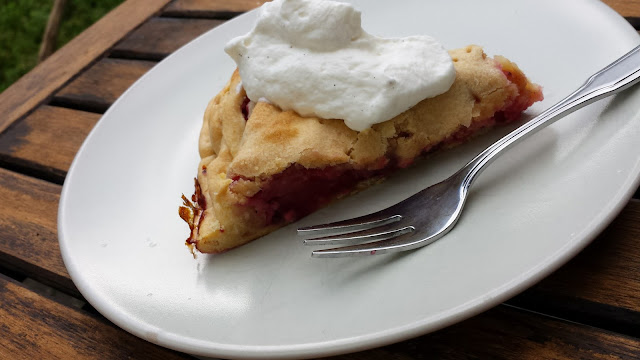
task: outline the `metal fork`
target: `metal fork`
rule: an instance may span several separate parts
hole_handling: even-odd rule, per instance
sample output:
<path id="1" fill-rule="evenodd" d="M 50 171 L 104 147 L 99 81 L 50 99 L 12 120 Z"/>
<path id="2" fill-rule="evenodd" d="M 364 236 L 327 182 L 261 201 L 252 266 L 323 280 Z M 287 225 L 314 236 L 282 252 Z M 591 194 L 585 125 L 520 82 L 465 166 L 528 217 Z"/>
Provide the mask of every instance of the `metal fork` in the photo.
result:
<path id="1" fill-rule="evenodd" d="M 425 189 L 399 203 L 380 211 L 364 216 L 332 223 L 299 228 L 298 234 L 315 237 L 303 241 L 308 245 L 350 245 L 345 247 L 312 251 L 312 257 L 339 257 L 380 254 L 411 250 L 431 244 L 451 230 L 459 219 L 471 185 L 480 173 L 494 160 L 507 149 L 539 130 L 561 118 L 591 103 L 624 90 L 637 83 L 640 77 L 640 45 L 593 75 L 577 90 L 553 106 L 491 145 L 449 178 Z"/>

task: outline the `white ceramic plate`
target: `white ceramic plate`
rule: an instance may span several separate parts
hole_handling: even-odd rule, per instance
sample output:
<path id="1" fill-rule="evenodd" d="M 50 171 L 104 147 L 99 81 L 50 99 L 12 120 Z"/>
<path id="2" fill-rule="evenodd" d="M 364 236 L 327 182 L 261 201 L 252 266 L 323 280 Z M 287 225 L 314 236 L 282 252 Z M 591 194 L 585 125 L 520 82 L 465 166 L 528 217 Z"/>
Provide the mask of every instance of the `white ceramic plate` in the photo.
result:
<path id="1" fill-rule="evenodd" d="M 160 345 L 195 354 L 224 357 L 302 357 L 328 355 L 376 347 L 430 332 L 482 312 L 527 288 L 573 257 L 613 219 L 639 183 L 640 93 L 637 88 L 581 110 L 540 132 L 496 161 L 477 181 L 459 225 L 445 238 L 426 248 L 404 254 L 345 259 L 312 259 L 293 231 L 298 226 L 336 220 L 381 209 L 452 173 L 506 129 L 442 153 L 372 189 L 334 205 L 252 243 L 222 255 L 193 257 L 183 243 L 189 229 L 177 216 L 181 193 L 190 194 L 198 160 L 197 138 L 205 105 L 224 85 L 235 66 L 222 50 L 227 40 L 250 30 L 256 13 L 249 13 L 210 31 L 161 62 L 127 91 L 104 115 L 78 153 L 65 182 L 59 207 L 59 232 L 62 255 L 72 279 L 89 302 L 110 320 L 136 335 Z M 579 86 L 587 77 L 638 44 L 638 35 L 621 17 L 598 1 L 421 1 L 361 1 L 355 3 L 363 12 L 363 27 L 373 34 L 389 36 L 430 33 L 450 49 L 473 43 L 482 45 L 489 54 L 502 54 L 517 62 L 533 81 L 543 84 L 546 100 L 530 109 L 529 115 L 540 112 Z"/>

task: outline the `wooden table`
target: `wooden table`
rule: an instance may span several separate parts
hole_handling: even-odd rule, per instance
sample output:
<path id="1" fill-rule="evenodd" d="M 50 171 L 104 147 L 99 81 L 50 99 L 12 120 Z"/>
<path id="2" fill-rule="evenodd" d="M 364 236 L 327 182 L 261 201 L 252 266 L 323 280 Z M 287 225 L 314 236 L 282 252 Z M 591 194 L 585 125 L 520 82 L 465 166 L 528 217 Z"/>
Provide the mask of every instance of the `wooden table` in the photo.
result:
<path id="1" fill-rule="evenodd" d="M 85 302 L 70 279 L 61 259 L 56 231 L 56 217 L 61 187 L 70 164 L 81 143 L 103 113 L 125 89 L 159 61 L 185 43 L 237 14 L 259 5 L 257 0 L 129 0 L 103 18 L 0 95 L 0 315 L 0 358 L 192 358 L 146 342 L 114 326 Z M 435 333 L 386 347 L 338 357 L 343 359 L 432 358 L 601 358 L 640 358 L 640 198 L 637 193 L 613 223 L 585 250 L 564 267 L 524 293 L 478 316 Z M 640 0 L 607 0 L 609 4 L 636 26 L 640 24 Z"/>

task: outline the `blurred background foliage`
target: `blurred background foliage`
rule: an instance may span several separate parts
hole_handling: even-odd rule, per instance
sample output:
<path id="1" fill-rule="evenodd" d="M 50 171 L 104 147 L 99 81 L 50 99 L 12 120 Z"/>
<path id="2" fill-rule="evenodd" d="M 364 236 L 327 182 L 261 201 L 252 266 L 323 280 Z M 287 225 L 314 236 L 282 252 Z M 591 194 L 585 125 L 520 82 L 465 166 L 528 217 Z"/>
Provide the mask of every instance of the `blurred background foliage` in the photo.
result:
<path id="1" fill-rule="evenodd" d="M 53 0 L 0 0 L 0 93 L 37 64 L 38 52 L 49 15 L 53 4 Z M 61 47 L 125 0 L 68 0 L 65 7 L 57 39 L 57 48 Z"/>

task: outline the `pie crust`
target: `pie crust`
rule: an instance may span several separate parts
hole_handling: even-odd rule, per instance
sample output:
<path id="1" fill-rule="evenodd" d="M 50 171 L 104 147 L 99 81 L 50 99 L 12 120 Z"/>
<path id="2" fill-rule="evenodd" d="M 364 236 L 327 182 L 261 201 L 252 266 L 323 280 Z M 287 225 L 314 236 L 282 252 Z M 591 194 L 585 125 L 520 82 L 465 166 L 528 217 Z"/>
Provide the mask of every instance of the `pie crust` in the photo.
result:
<path id="1" fill-rule="evenodd" d="M 490 59 L 479 46 L 470 46 L 450 51 L 456 71 L 456 81 L 446 93 L 422 101 L 394 118 L 361 132 L 350 130 L 342 120 L 302 117 L 293 111 L 283 111 L 268 102 L 249 103 L 236 70 L 222 91 L 211 100 L 206 110 L 199 140 L 200 161 L 196 183 L 196 191 L 190 201 L 183 196 L 184 203 L 180 210 L 181 217 L 190 225 L 191 233 L 186 242 L 204 253 L 220 253 L 253 240 L 302 217 L 334 200 L 359 190 L 381 180 L 392 171 L 409 166 L 421 155 L 438 148 L 456 145 L 493 126 L 518 120 L 522 111 L 542 98 L 541 87 L 530 82 L 515 64 L 500 55 Z"/>

